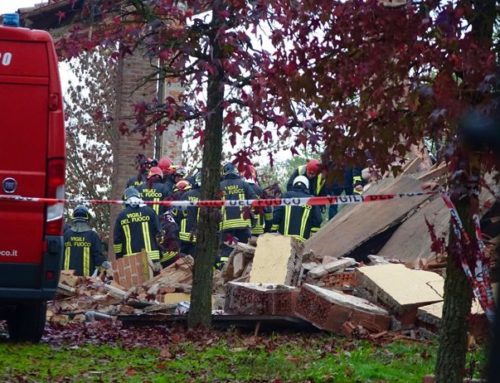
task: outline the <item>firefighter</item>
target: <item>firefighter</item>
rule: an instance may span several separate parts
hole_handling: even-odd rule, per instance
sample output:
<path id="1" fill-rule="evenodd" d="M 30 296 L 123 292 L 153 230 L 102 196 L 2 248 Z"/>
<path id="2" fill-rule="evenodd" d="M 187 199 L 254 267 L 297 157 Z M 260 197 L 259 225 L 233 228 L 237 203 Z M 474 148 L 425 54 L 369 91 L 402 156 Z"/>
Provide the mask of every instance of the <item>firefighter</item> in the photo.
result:
<path id="1" fill-rule="evenodd" d="M 129 187 L 124 191 L 125 207 L 119 214 L 115 222 L 114 233 L 114 250 L 117 258 L 121 258 L 125 256 L 129 256 L 144 250 L 148 255 L 152 261 L 158 263 L 160 259 L 160 252 L 157 241 L 157 236 L 159 233 L 159 221 L 158 216 L 151 207 L 144 204 L 137 189 L 133 187 Z"/>
<path id="2" fill-rule="evenodd" d="M 75 275 L 88 277 L 94 273 L 95 268 L 100 266 L 105 259 L 102 254 L 102 243 L 97 233 L 91 228 L 89 224 L 91 216 L 89 210 L 84 205 L 79 205 L 74 210 L 72 216 L 72 224 L 64 233 L 64 245 L 65 249 L 64 256 L 63 269 L 67 270 L 71 269 L 75 271 Z"/>
<path id="3" fill-rule="evenodd" d="M 139 191 L 142 201 L 152 201 L 157 202 L 161 201 L 165 199 L 169 196 L 166 186 L 162 183 L 163 173 L 160 167 L 151 167 L 148 173 L 147 182 L 135 188 Z M 156 214 L 160 215 L 164 213 L 165 208 L 159 204 L 150 205 Z"/>
<path id="4" fill-rule="evenodd" d="M 273 216 L 273 224 L 272 231 L 297 238 L 299 241 L 303 242 L 307 239 L 319 229 L 322 220 L 321 213 L 319 206 L 304 205 L 302 206 L 293 206 L 287 205 L 285 206 L 279 206 L 275 208 Z M 310 197 L 309 190 L 310 187 L 308 178 L 305 176 L 297 176 L 293 181 L 291 190 L 284 193 L 283 198 L 305 198 Z"/>
<path id="5" fill-rule="evenodd" d="M 230 240 L 236 240 L 243 243 L 247 243 L 251 235 L 252 217 L 251 209 L 234 206 L 235 207 L 222 207 L 221 233 L 223 241 Z M 251 186 L 241 178 L 234 164 L 228 163 L 223 166 L 223 178 L 220 184 L 220 189 L 223 195 L 223 200 L 235 200 L 256 199 L 257 197 Z M 232 249 L 229 246 L 223 245 L 220 259 L 217 263 L 217 267 L 221 266 L 221 263 L 227 261 L 228 256 Z"/>
<path id="6" fill-rule="evenodd" d="M 175 184 L 174 180 L 174 176 L 175 168 L 173 167 L 173 163 L 169 157 L 165 156 L 158 161 L 158 166 L 162 170 L 163 174 L 163 180 L 162 180 L 168 193 L 170 194 L 174 191 L 173 190 Z"/>
<path id="7" fill-rule="evenodd" d="M 172 208 L 166 208 L 163 214 L 159 217 L 160 227 L 160 232 L 158 236 L 158 242 L 161 252 L 160 263 L 163 268 L 167 267 L 175 262 L 179 257 L 180 248 L 179 227 L 175 219 L 176 210 Z"/>
<path id="8" fill-rule="evenodd" d="M 132 186 L 137 187 L 142 184 L 146 182 L 149 169 L 153 166 L 157 166 L 158 162 L 154 159 L 145 157 L 142 153 L 136 156 L 136 168 L 138 171 L 137 175 L 129 178 L 127 182 L 126 187 Z"/>
<path id="9" fill-rule="evenodd" d="M 196 206 L 190 206 L 180 211 L 180 213 L 177 217 L 177 221 L 180 227 L 179 236 L 181 243 L 181 252 L 184 254 L 195 255 L 196 245 L 196 231 L 199 220 L 199 208 Z M 200 200 L 201 196 L 201 174 L 199 171 L 192 181 L 191 188 L 182 195 L 182 199 L 192 202 L 196 202 Z"/>
<path id="10" fill-rule="evenodd" d="M 259 236 L 265 232 L 269 232 L 271 228 L 272 224 L 272 207 L 263 207 L 261 208 L 254 208 L 253 212 L 254 218 L 252 221 L 252 227 L 251 232 L 252 236 Z M 254 192 L 259 199 L 264 199 L 265 195 L 264 191 L 260 186 L 258 181 L 257 172 L 253 165 L 247 165 L 246 170 L 241 173 L 241 177 L 251 186 Z"/>
<path id="11" fill-rule="evenodd" d="M 293 182 L 297 176 L 304 176 L 308 179 L 309 183 L 309 193 L 313 196 L 318 196 L 323 195 L 325 182 L 325 178 L 323 172 L 323 166 L 317 159 L 311 159 L 307 161 L 306 165 L 299 166 L 291 175 L 287 183 L 287 191 L 290 191 L 293 187 Z"/>

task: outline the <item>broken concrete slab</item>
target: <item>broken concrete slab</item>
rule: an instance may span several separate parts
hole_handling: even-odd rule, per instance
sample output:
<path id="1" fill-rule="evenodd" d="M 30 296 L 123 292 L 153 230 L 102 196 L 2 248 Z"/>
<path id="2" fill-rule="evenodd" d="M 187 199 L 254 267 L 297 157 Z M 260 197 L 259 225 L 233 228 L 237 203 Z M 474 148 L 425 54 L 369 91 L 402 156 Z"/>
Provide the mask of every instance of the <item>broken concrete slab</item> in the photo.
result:
<path id="1" fill-rule="evenodd" d="M 388 259 L 392 258 L 412 265 L 412 267 L 418 266 L 419 260 L 429 260 L 437 256 L 431 250 L 432 241 L 425 220 L 426 218 L 434 227 L 435 232 L 439 237 L 443 236 L 447 242 L 450 214 L 441 197 L 437 196 L 433 200 L 423 204 L 421 208 L 398 228 L 377 255 L 382 256 Z"/>
<path id="2" fill-rule="evenodd" d="M 315 255 L 337 257 L 350 256 L 357 249 L 371 239 L 402 222 L 424 201 L 431 196 L 424 195 L 415 197 L 399 198 L 358 204 L 344 209 L 313 236 L 305 242 L 304 252 L 313 251 Z M 414 192 L 422 191 L 421 182 L 410 176 L 403 176 L 395 179 L 387 179 L 369 189 L 366 194 L 388 194 Z"/>
<path id="3" fill-rule="evenodd" d="M 334 273 L 338 271 L 341 271 L 352 266 L 356 265 L 357 263 L 353 258 L 345 257 L 346 258 L 341 258 L 323 265 L 327 272 L 330 273 Z"/>
<path id="4" fill-rule="evenodd" d="M 332 290 L 326 289 L 308 284 L 304 284 L 301 289 L 297 301 L 295 314 L 301 318 L 311 322 L 317 328 L 338 333 L 344 333 L 343 326 L 345 322 L 349 322 L 355 326 L 361 326 L 370 331 L 377 332 L 388 330 L 390 326 L 390 317 L 387 311 L 364 299 L 348 295 Z"/>
<path id="5" fill-rule="evenodd" d="M 226 285 L 227 292 L 226 295 L 224 311 L 228 313 L 250 315 L 277 315 L 292 316 L 295 310 L 295 305 L 296 299 L 299 293 L 299 289 L 291 286 L 275 284 L 252 283 L 230 282 Z"/>
<path id="6" fill-rule="evenodd" d="M 441 321 L 444 302 L 439 302 L 432 304 L 419 307 L 417 313 L 417 319 L 422 322 L 439 328 Z M 471 315 L 482 315 L 485 313 L 475 298 L 472 302 L 471 311 Z"/>
<path id="7" fill-rule="evenodd" d="M 406 311 L 413 308 L 441 301 L 443 300 L 443 293 L 444 279 L 440 275 L 433 272 L 410 269 L 401 264 L 386 264 L 388 265 L 365 266 L 356 269 L 358 285 L 358 287 L 366 292 L 370 298 L 370 301 L 382 304 L 396 314 L 402 314 Z"/>
<path id="8" fill-rule="evenodd" d="M 254 283 L 265 283 L 287 285 L 293 286 L 297 284 L 299 277 L 302 261 L 302 245 L 299 241 L 292 237 L 267 233 L 258 237 L 256 249 L 250 274 L 249 282 Z"/>

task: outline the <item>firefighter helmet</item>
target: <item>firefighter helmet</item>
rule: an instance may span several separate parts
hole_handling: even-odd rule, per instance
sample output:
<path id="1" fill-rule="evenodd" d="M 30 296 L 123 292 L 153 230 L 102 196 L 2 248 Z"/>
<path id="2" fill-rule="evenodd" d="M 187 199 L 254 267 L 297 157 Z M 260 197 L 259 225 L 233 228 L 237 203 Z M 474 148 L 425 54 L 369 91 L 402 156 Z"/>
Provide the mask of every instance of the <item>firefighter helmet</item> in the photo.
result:
<path id="1" fill-rule="evenodd" d="M 88 222 L 90 219 L 90 213 L 87 207 L 83 205 L 77 205 L 73 211 L 72 218 L 74 222 Z"/>
<path id="2" fill-rule="evenodd" d="M 158 167 L 164 172 L 162 173 L 166 175 L 169 174 L 173 174 L 171 173 L 175 170 L 172 167 L 172 162 L 170 158 L 166 156 L 165 156 L 161 158 L 158 163 Z"/>
<path id="3" fill-rule="evenodd" d="M 161 168 L 157 166 L 153 166 L 155 167 L 151 167 L 148 174 L 148 179 L 154 176 L 158 176 L 161 178 L 163 177 L 163 173 Z"/>
<path id="4" fill-rule="evenodd" d="M 309 181 L 307 177 L 303 176 L 298 176 L 294 178 L 293 182 L 293 186 L 298 186 L 302 185 L 305 189 L 309 189 Z"/>
<path id="5" fill-rule="evenodd" d="M 174 176 L 177 176 L 183 178 L 187 175 L 187 172 L 185 168 L 181 166 L 175 168 Z"/>
<path id="6" fill-rule="evenodd" d="M 131 187 L 126 188 L 124 192 L 124 199 L 125 201 L 131 198 L 132 197 L 140 198 L 141 196 L 139 192 L 136 188 L 131 186 Z"/>
<path id="7" fill-rule="evenodd" d="M 192 187 L 191 183 L 189 181 L 185 180 L 181 180 L 177 182 L 173 190 L 175 192 L 182 191 L 186 191 L 191 189 Z"/>
<path id="8" fill-rule="evenodd" d="M 306 172 L 308 176 L 316 176 L 321 170 L 321 164 L 318 160 L 312 159 L 308 161 L 306 167 Z"/>
<path id="9" fill-rule="evenodd" d="M 225 176 L 231 174 L 235 175 L 239 175 L 239 174 L 234 164 L 230 162 L 228 163 L 226 163 L 223 167 L 223 176 Z"/>

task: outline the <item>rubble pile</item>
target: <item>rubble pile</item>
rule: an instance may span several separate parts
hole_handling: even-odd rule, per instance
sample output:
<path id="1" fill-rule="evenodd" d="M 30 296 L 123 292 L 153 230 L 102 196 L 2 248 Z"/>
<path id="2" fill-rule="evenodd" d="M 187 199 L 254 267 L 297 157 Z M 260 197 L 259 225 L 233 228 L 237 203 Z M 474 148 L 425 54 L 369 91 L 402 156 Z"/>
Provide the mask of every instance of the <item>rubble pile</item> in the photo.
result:
<path id="1" fill-rule="evenodd" d="M 310 323 L 320 329 L 346 335 L 361 333 L 377 336 L 391 330 L 407 331 L 425 336 L 434 335 L 439 327 L 443 303 L 443 271 L 447 261 L 443 257 L 432 253 L 426 218 L 438 235 L 447 238 L 449 212 L 438 195 L 423 194 L 412 198 L 404 198 L 360 204 L 343 208 L 336 217 L 322 227 L 317 234 L 304 243 L 278 234 L 263 234 L 249 244 L 236 243 L 222 271 L 214 270 L 213 296 L 212 305 L 214 315 L 255 316 L 257 323 L 260 317 L 279 317 L 296 318 Z M 107 319 L 133 315 L 144 317 L 159 315 L 185 314 L 189 308 L 194 259 L 189 256 L 183 257 L 153 277 L 153 269 L 144 253 L 112 262 L 112 270 L 107 272 L 105 277 L 91 278 L 76 277 L 67 271 L 62 274 L 57 297 L 50 305 L 49 321 L 59 322 Z M 442 183 L 447 166 L 426 167 L 423 172 L 414 173 L 420 169 L 417 158 L 407 166 L 400 177 L 383 179 L 369 188 L 365 194 L 385 194 L 423 191 L 427 182 Z M 498 202 L 491 204 L 491 197 L 484 192 L 481 197 L 484 222 L 498 222 Z M 476 302 L 471 313 L 480 327 L 485 315 Z M 498 243 L 499 234 L 485 232 L 486 243 Z"/>

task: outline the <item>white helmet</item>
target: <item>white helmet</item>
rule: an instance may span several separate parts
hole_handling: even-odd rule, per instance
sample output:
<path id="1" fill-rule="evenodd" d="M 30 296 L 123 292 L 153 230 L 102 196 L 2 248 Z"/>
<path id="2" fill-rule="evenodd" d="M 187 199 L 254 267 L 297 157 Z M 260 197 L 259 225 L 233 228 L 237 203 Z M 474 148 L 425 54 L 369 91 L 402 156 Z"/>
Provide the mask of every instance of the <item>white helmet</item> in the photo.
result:
<path id="1" fill-rule="evenodd" d="M 295 178 L 293 181 L 293 186 L 297 186 L 295 185 L 301 184 L 307 189 L 309 189 L 309 181 L 307 177 L 300 175 L 296 177 Z"/>

